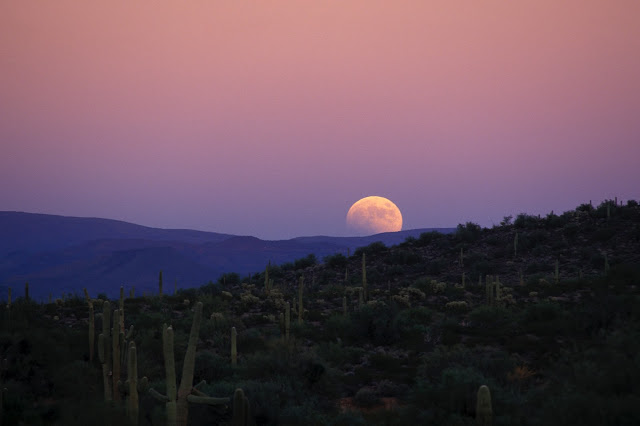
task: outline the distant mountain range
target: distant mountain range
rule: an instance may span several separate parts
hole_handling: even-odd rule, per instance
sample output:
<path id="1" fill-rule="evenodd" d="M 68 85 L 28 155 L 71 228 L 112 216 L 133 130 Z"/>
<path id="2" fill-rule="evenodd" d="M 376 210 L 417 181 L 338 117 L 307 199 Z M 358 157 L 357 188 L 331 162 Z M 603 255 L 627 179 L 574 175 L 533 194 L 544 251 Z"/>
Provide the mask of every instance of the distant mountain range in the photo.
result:
<path id="1" fill-rule="evenodd" d="M 318 236 L 293 238 L 289 240 L 267 241 L 252 237 L 191 230 L 152 228 L 115 220 L 96 218 L 84 218 L 17 212 L 0 211 L 0 297 L 6 301 L 7 287 L 13 287 L 13 298 L 23 296 L 23 286 L 28 280 L 32 297 L 43 300 L 51 293 L 55 299 L 63 293 L 80 293 L 85 286 L 92 294 L 105 293 L 114 298 L 123 284 L 128 289 L 135 285 L 136 293 L 157 292 L 158 272 L 162 270 L 166 288 L 170 291 L 176 281 L 179 288 L 199 286 L 217 279 L 223 273 L 236 272 L 242 275 L 262 271 L 267 263 L 280 264 L 314 254 L 321 261 L 325 256 L 342 253 L 379 241 L 388 246 L 400 243 L 410 236 L 417 237 L 423 232 L 436 231 L 446 233 L 453 232 L 456 228 L 425 228 L 360 237 L 338 237 Z"/>

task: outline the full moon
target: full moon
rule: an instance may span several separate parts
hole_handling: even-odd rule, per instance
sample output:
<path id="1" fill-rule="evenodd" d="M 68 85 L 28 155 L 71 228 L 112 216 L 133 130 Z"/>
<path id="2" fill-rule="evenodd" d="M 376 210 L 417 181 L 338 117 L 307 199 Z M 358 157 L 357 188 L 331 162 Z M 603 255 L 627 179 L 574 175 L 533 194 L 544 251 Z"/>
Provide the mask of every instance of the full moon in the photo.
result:
<path id="1" fill-rule="evenodd" d="M 402 215 L 399 209 L 393 202 L 386 198 L 378 196 L 369 196 L 359 200 L 351 206 L 347 214 L 346 221 L 347 227 L 359 235 L 369 235 L 386 232 L 396 232 L 402 230 Z"/>

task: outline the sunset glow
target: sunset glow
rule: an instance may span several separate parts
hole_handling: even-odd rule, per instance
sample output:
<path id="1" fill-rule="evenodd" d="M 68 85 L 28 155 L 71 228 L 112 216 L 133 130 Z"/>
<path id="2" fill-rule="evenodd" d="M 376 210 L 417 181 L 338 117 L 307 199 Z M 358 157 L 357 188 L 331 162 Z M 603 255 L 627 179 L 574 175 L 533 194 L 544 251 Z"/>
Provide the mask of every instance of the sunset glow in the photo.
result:
<path id="1" fill-rule="evenodd" d="M 0 6 L 0 46 L 2 69 L 0 84 L 0 209 L 119 219 L 152 226 L 201 229 L 276 239 L 318 234 L 337 235 L 343 232 L 344 213 L 354 200 L 375 192 L 387 194 L 404 209 L 405 228 L 452 226 L 469 220 L 488 227 L 508 213 L 562 211 L 591 200 L 638 198 L 640 143 L 640 25 L 640 1 L 453 2 L 449 1 L 250 2 L 212 1 L 145 3 L 61 0 L 53 2 L 4 1 Z"/>

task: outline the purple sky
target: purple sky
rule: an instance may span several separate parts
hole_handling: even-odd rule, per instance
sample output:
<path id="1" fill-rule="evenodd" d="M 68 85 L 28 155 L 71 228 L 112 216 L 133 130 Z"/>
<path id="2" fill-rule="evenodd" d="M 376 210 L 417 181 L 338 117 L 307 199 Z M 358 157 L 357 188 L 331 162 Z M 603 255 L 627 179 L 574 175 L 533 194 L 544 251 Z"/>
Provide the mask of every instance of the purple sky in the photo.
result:
<path id="1" fill-rule="evenodd" d="M 153 3 L 64 1 L 49 2 L 5 1 L 0 4 L 0 209 L 119 219 L 150 226 L 197 229 L 278 239 L 306 235 L 346 235 L 345 216 L 352 203 L 367 195 L 379 195 L 391 199 L 403 212 L 404 229 L 453 226 L 469 220 L 488 227 L 508 214 L 560 212 L 591 200 L 640 198 L 640 2 L 635 0 L 506 2 L 400 1 L 255 2 L 207 1 Z"/>

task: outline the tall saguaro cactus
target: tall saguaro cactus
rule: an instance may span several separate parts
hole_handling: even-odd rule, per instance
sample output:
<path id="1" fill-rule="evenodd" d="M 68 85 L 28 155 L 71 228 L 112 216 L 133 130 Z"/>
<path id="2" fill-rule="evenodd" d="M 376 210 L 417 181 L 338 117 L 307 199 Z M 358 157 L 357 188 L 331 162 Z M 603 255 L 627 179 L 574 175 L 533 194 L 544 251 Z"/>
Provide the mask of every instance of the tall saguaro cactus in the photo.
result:
<path id="1" fill-rule="evenodd" d="M 167 426 L 186 426 L 188 418 L 188 403 L 198 403 L 212 405 L 221 405 L 229 402 L 231 398 L 218 398 L 208 397 L 197 389 L 197 385 L 193 387 L 193 381 L 195 362 L 196 348 L 202 316 L 202 302 L 195 304 L 194 317 L 189 337 L 187 350 L 185 355 L 180 385 L 176 393 L 176 381 L 173 338 L 173 329 L 165 325 L 163 329 L 163 350 L 165 362 L 167 396 L 163 395 L 152 389 L 150 391 L 153 396 L 166 403 L 167 415 Z"/>
<path id="2" fill-rule="evenodd" d="M 264 280 L 265 286 L 265 294 L 268 295 L 269 295 L 270 291 L 269 284 L 269 272 L 270 260 L 269 262 L 265 269 L 265 282 Z"/>
<path id="3" fill-rule="evenodd" d="M 119 401 L 121 398 L 118 386 L 118 381 L 120 380 L 121 368 L 121 359 L 120 334 L 124 334 L 119 331 L 120 327 L 120 310 L 114 310 L 113 315 L 112 342 L 112 354 L 113 352 L 112 369 L 113 395 L 115 401 Z"/>
<path id="4" fill-rule="evenodd" d="M 249 421 L 250 415 L 249 402 L 242 389 L 239 388 L 235 390 L 233 400 L 233 411 L 232 426 L 249 426 Z"/>
<path id="5" fill-rule="evenodd" d="M 160 271 L 159 274 L 159 296 L 162 296 L 163 294 L 163 280 L 162 271 Z"/>
<path id="6" fill-rule="evenodd" d="M 89 311 L 89 327 L 88 331 L 89 349 L 89 359 L 92 363 L 94 358 L 95 338 L 95 323 L 94 306 L 92 301 L 90 298 L 86 288 L 84 290 L 86 300 L 87 300 Z"/>
<path id="7" fill-rule="evenodd" d="M 28 302 L 30 300 L 29 293 L 29 284 L 27 281 L 25 284 L 25 300 Z"/>
<path id="8" fill-rule="evenodd" d="M 110 362 L 111 358 L 110 347 L 110 302 L 106 300 L 103 304 L 103 315 L 102 322 L 103 330 L 99 337 L 98 347 L 99 357 L 102 366 L 104 389 L 104 393 L 105 401 L 112 401 L 111 385 L 110 380 L 111 366 Z"/>
<path id="9" fill-rule="evenodd" d="M 476 422 L 478 426 L 491 426 L 493 417 L 491 397 L 490 390 L 486 385 L 482 385 L 479 389 L 477 394 L 476 415 Z"/>
<path id="10" fill-rule="evenodd" d="M 138 425 L 139 411 L 139 399 L 138 392 L 139 390 L 143 391 L 146 386 L 147 381 L 146 377 L 143 377 L 140 383 L 138 382 L 137 361 L 137 350 L 134 342 L 133 341 L 129 343 L 128 351 L 127 372 L 129 392 L 127 404 L 128 417 L 131 425 L 136 426 Z"/>
<path id="11" fill-rule="evenodd" d="M 93 351 L 96 345 L 96 327 L 95 316 L 93 310 L 93 302 L 89 306 L 89 361 L 93 362 Z"/>

